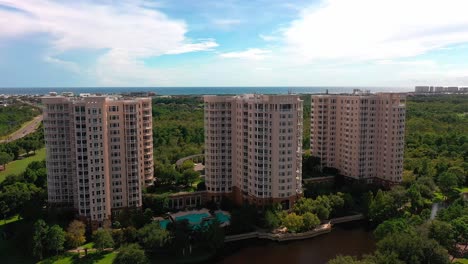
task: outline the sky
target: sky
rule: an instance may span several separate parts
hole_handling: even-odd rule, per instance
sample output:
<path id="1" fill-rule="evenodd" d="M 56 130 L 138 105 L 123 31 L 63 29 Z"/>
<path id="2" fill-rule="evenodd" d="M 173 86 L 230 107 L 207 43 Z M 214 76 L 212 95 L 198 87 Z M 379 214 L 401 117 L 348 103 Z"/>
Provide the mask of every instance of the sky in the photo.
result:
<path id="1" fill-rule="evenodd" d="M 418 85 L 451 85 L 468 86 L 468 0 L 233 0 L 0 0 L 0 87 L 26 87 L 173 86 L 362 86 L 407 87 Z"/>

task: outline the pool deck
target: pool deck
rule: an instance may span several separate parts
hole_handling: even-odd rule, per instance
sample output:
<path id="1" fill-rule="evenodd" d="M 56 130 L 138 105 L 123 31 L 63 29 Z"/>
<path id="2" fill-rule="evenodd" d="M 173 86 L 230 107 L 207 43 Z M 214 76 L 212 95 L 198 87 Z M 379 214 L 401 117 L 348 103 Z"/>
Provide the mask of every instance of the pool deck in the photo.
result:
<path id="1" fill-rule="evenodd" d="M 203 208 L 203 209 L 198 210 L 186 211 L 181 211 L 176 213 L 170 214 L 173 219 L 175 219 L 179 217 L 182 217 L 187 215 L 196 214 L 206 214 L 211 215 L 208 209 Z"/>

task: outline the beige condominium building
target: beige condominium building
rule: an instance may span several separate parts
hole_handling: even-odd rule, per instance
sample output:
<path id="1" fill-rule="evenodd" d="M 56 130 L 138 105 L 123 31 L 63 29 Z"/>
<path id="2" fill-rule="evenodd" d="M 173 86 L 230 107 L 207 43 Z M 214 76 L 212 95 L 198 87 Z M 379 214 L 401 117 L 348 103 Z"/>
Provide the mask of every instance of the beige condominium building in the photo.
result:
<path id="1" fill-rule="evenodd" d="M 366 182 L 379 182 L 389 184 L 402 182 L 404 143 L 406 98 L 404 94 L 394 93 L 380 93 L 372 94 L 368 91 L 355 90 L 352 94 L 339 94 L 313 95 L 311 102 L 311 155 L 321 159 L 322 166 L 337 168 L 342 175 L 358 180 L 362 180 Z"/>
<path id="2" fill-rule="evenodd" d="M 204 120 L 205 132 L 205 168 L 207 192 L 212 199 L 217 200 L 224 196 L 228 196 L 239 204 L 247 201 L 252 204 L 263 205 L 275 202 L 282 203 L 284 207 L 289 208 L 302 193 L 301 179 L 302 167 L 302 130 L 303 103 L 297 95 L 269 95 L 248 94 L 239 96 L 204 96 L 205 108 Z"/>
<path id="3" fill-rule="evenodd" d="M 46 147 L 46 157 L 48 176 L 48 202 L 53 206 L 71 207 L 75 209 L 80 217 L 89 221 L 94 228 L 108 224 L 112 213 L 127 207 L 142 207 L 142 187 L 153 183 L 152 111 L 150 98 L 129 98 L 98 96 L 76 97 L 49 96 L 41 98 L 44 106 L 43 118 Z"/>

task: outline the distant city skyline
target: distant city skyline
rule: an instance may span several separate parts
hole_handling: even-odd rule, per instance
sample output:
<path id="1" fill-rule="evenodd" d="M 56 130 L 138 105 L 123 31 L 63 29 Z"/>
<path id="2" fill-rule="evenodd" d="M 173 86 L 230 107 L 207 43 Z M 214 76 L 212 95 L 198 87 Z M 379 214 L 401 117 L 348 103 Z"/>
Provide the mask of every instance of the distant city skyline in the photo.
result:
<path id="1" fill-rule="evenodd" d="M 49 0 L 0 0 L 0 47 L 0 87 L 161 86 L 379 86 L 412 87 L 416 85 L 468 86 L 468 18 L 464 13 L 468 8 L 468 2 L 461 0 L 416 0 L 412 1 L 394 0 L 311 0 L 283 1 L 277 0 L 235 1 L 202 1 L 180 0 L 175 1 L 129 0 L 115 2 L 108 0 L 53 1 Z"/>

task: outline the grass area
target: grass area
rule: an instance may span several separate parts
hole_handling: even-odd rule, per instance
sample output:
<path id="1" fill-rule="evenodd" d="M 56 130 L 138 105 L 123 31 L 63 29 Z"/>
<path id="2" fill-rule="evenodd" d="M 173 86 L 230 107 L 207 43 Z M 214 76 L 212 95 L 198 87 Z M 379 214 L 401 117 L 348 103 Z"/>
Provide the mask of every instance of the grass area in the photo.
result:
<path id="1" fill-rule="evenodd" d="M 461 193 L 468 193 L 468 187 L 464 187 L 462 188 L 457 188 L 455 189 Z"/>
<path id="2" fill-rule="evenodd" d="M 2 171 L 0 171 L 0 182 L 2 182 L 6 177 L 7 176 L 13 174 L 17 175 L 25 171 L 26 168 L 28 164 L 34 161 L 41 161 L 45 159 L 46 155 L 46 153 L 45 148 L 38 150 L 35 155 L 27 157 L 23 159 L 14 161 L 11 162 L 6 165 L 6 170 Z"/>
<path id="3" fill-rule="evenodd" d="M 162 195 L 166 195 L 173 194 L 181 192 L 193 192 L 197 191 L 197 185 L 202 181 L 201 178 L 199 178 L 193 182 L 191 186 L 187 186 L 167 185 L 162 185 L 155 188 L 153 190 L 150 194 Z"/>
<path id="4" fill-rule="evenodd" d="M 117 254 L 116 252 L 104 252 L 100 253 L 98 252 L 89 253 L 85 257 L 83 252 L 81 255 L 81 259 L 76 253 L 67 253 L 57 256 L 51 257 L 42 261 L 37 264 L 89 264 L 93 263 L 100 264 L 111 264 L 115 258 Z"/>
<path id="5" fill-rule="evenodd" d="M 82 248 L 85 249 L 83 248 L 92 249 L 94 245 L 94 242 L 90 242 L 88 243 L 87 243 L 81 246 L 81 248 Z"/>
<path id="6" fill-rule="evenodd" d="M 180 192 L 194 192 L 196 189 L 196 187 L 182 187 L 171 185 L 166 185 L 162 186 L 158 186 L 157 188 L 155 188 L 154 192 L 151 192 L 151 194 L 163 195 L 164 194 L 172 194 Z"/>
<path id="7" fill-rule="evenodd" d="M 1 220 L 0 223 L 0 229 L 4 227 L 3 226 L 13 222 L 15 222 L 19 220 L 19 216 L 17 215 L 15 216 L 5 220 Z"/>
<path id="8" fill-rule="evenodd" d="M 468 258 L 463 258 L 465 259 L 457 259 L 456 262 L 453 263 L 457 264 L 468 264 Z"/>

